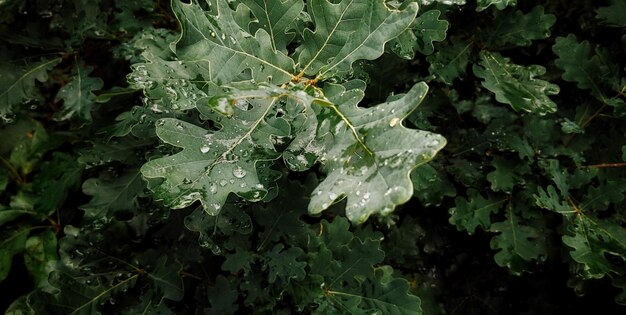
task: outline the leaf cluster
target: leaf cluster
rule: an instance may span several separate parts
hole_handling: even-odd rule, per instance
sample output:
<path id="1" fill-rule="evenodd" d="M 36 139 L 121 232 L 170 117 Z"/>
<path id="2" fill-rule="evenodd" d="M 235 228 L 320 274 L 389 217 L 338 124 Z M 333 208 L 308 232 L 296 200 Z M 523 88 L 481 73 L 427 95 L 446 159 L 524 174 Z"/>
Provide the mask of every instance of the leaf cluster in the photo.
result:
<path id="1" fill-rule="evenodd" d="M 626 63 L 625 7 L 622 1 L 568 5 L 558 2 L 535 5 L 516 1 L 412 0 L 287 0 L 117 1 L 6 1 L 0 2 L 0 216 L 0 284 L 2 291 L 16 279 L 29 286 L 1 300 L 7 314 L 225 314 L 237 313 L 416 314 L 519 312 L 514 303 L 493 298 L 505 290 L 495 285 L 481 293 L 477 278 L 508 274 L 517 279 L 556 272 L 577 295 L 591 294 L 599 285 L 619 304 L 626 304 L 626 198 Z M 456 270 L 480 263 L 483 274 L 459 276 Z M 487 257 L 478 263 L 468 257 Z"/>

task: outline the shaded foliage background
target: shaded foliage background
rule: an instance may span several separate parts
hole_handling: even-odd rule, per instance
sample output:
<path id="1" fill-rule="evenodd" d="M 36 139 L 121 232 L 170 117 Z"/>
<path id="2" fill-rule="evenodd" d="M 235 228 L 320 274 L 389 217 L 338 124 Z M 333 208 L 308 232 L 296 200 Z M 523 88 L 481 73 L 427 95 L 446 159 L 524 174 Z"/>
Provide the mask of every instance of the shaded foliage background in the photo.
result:
<path id="1" fill-rule="evenodd" d="M 417 82 L 425 81 L 431 87 L 423 104 L 407 118 L 406 126 L 442 134 L 449 142 L 433 161 L 412 172 L 413 198 L 386 217 L 373 216 L 362 225 L 351 225 L 344 217 L 345 202 L 340 201 L 318 215 L 306 214 L 310 195 L 325 175 L 317 166 L 308 172 L 295 172 L 284 166 L 259 165 L 272 185 L 264 202 L 248 202 L 231 194 L 217 216 L 207 216 L 197 204 L 172 211 L 153 198 L 153 182 L 144 180 L 139 170 L 146 161 L 177 152 L 157 138 L 154 125 L 164 115 L 198 125 L 206 119 L 196 111 L 158 113 L 150 99 L 167 98 L 128 75 L 144 62 L 146 51 L 171 59 L 168 48 L 182 29 L 166 1 L 49 1 L 0 3 L 0 94 L 0 160 L 0 292 L 5 292 L 0 305 L 8 314 L 33 313 L 219 313 L 360 312 L 383 307 L 353 296 L 379 297 L 392 294 L 392 305 L 410 314 L 419 303 L 425 314 L 512 314 L 589 313 L 602 306 L 612 314 L 624 313 L 626 278 L 626 232 L 624 212 L 626 183 L 625 72 L 626 43 L 624 1 L 540 1 L 536 3 L 509 1 L 421 1 L 417 17 L 408 30 L 387 44 L 384 56 L 356 63 L 350 76 L 367 82 L 363 107 L 385 102 L 392 95 L 405 93 Z M 311 26 L 311 18 L 302 14 L 293 28 Z M 389 7 L 404 8 L 410 1 L 386 1 Z M 230 1 L 231 7 L 252 1 Z"/>

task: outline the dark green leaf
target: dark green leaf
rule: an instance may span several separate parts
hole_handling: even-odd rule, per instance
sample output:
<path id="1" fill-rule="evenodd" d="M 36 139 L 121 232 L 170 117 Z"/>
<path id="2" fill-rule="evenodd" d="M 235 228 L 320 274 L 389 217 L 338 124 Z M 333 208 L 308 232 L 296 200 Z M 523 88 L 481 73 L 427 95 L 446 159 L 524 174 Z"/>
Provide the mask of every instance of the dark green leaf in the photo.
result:
<path id="1" fill-rule="evenodd" d="M 480 226 L 484 229 L 491 227 L 491 214 L 496 213 L 502 208 L 502 206 L 508 199 L 496 199 L 491 197 L 485 198 L 475 189 L 468 189 L 467 194 L 469 198 L 456 197 L 455 200 L 456 207 L 454 207 L 449 210 L 450 216 L 449 222 L 457 226 L 457 229 L 462 230 L 466 230 L 469 234 L 473 234 L 478 226 Z"/>
<path id="2" fill-rule="evenodd" d="M 578 42 L 575 35 L 570 34 L 566 37 L 557 37 L 552 50 L 559 58 L 555 60 L 555 64 L 563 70 L 562 78 L 567 81 L 577 83 L 578 88 L 583 89 L 591 89 L 593 95 L 602 101 L 607 103 L 608 97 L 605 96 L 605 86 L 611 86 L 618 81 L 618 67 L 610 63 L 610 60 L 604 51 L 597 49 L 593 52 L 591 44 L 588 41 Z"/>
<path id="3" fill-rule="evenodd" d="M 55 98 L 55 101 L 63 100 L 63 107 L 60 112 L 55 113 L 55 119 L 60 120 L 66 120 L 75 117 L 88 121 L 91 120 L 91 111 L 96 100 L 96 96 L 93 92 L 102 88 L 104 84 L 101 78 L 88 77 L 93 69 L 92 67 L 85 67 L 82 61 L 75 64 L 72 79 L 59 90 Z"/>
<path id="4" fill-rule="evenodd" d="M 470 42 L 466 42 L 457 37 L 450 37 L 449 42 L 438 45 L 435 53 L 427 57 L 428 62 L 430 63 L 429 72 L 437 79 L 451 86 L 454 80 L 466 74 L 466 68 L 470 57 L 472 44 Z"/>
<path id="5" fill-rule="evenodd" d="M 611 0 L 610 5 L 605 7 L 601 7 L 596 10 L 597 14 L 597 18 L 604 20 L 603 22 L 614 26 L 626 27 L 626 21 L 623 16 L 626 16 L 626 2 L 619 0 Z"/>
<path id="6" fill-rule="evenodd" d="M 545 74 L 545 68 L 538 65 L 533 65 L 528 67 L 524 67 L 510 62 L 509 58 L 502 57 L 500 54 L 483 51 L 480 55 L 481 61 L 472 67 L 475 75 L 483 79 L 482 85 L 496 95 L 496 100 L 502 103 L 511 105 L 514 110 L 519 111 L 525 111 L 541 115 L 556 112 L 556 105 L 549 97 L 549 95 L 554 95 L 559 93 L 559 87 L 546 81 L 535 78 L 536 76 Z"/>
<path id="7" fill-rule="evenodd" d="M 80 206 L 85 212 L 85 216 L 91 219 L 98 219 L 111 216 L 120 211 L 125 211 L 134 212 L 138 209 L 137 198 L 144 196 L 145 185 L 138 170 L 134 170 L 130 170 L 119 176 L 113 176 L 107 173 L 102 173 L 101 177 L 87 179 L 82 186 L 83 192 L 87 195 L 93 196 L 87 204 Z"/>
<path id="8" fill-rule="evenodd" d="M 4 61 L 0 67 L 0 73 L 2 73 L 0 81 L 0 117 L 5 117 L 5 115 L 12 113 L 14 107 L 22 102 L 36 100 L 41 98 L 36 86 L 36 81 L 43 82 L 48 79 L 48 72 L 58 64 L 63 59 L 59 57 L 51 59 L 43 59 L 39 62 L 27 63 L 8 62 Z"/>
<path id="9" fill-rule="evenodd" d="M 556 23 L 556 17 L 551 14 L 544 14 L 544 10 L 542 6 L 535 6 L 529 13 L 525 14 L 520 11 L 510 11 L 509 13 L 499 14 L 493 23 L 494 27 L 489 29 L 493 30 L 487 34 L 489 44 L 493 47 L 504 46 L 510 44 L 521 46 L 530 46 L 533 40 L 543 39 L 550 36 L 550 28 Z"/>
<path id="10" fill-rule="evenodd" d="M 513 209 L 509 205 L 506 215 L 506 221 L 493 223 L 489 229 L 491 232 L 500 233 L 492 238 L 490 245 L 492 249 L 498 250 L 494 257 L 495 260 L 498 265 L 507 267 L 513 272 L 518 274 L 525 270 L 523 265 L 532 260 L 536 260 L 546 255 L 546 251 L 544 237 L 541 230 L 534 226 L 524 224 L 517 215 L 513 213 Z"/>

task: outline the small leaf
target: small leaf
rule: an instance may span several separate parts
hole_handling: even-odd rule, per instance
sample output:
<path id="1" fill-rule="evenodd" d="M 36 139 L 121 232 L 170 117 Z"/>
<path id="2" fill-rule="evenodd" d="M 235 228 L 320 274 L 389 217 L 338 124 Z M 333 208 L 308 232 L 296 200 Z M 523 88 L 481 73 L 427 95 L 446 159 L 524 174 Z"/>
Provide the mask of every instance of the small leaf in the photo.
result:
<path id="1" fill-rule="evenodd" d="M 284 244 L 276 244 L 272 250 L 263 254 L 261 258 L 267 260 L 265 265 L 269 270 L 269 274 L 268 279 L 269 283 L 275 283 L 278 277 L 281 281 L 278 283 L 288 283 L 291 279 L 298 280 L 304 279 L 306 272 L 305 273 L 306 262 L 298 261 L 297 259 L 302 257 L 304 253 L 303 250 L 297 247 L 292 247 L 284 250 Z"/>
<path id="2" fill-rule="evenodd" d="M 496 101 L 510 105 L 514 110 L 519 111 L 521 110 L 541 115 L 556 112 L 556 104 L 547 96 L 558 94 L 560 89 L 557 85 L 535 78 L 535 76 L 545 74 L 545 68 L 538 65 L 534 65 L 525 67 L 510 63 L 510 59 L 501 56 L 500 54 L 483 51 L 480 55 L 480 62 L 472 67 L 475 75 L 483 79 L 481 84 L 496 95 Z"/>
<path id="3" fill-rule="evenodd" d="M 493 237 L 490 243 L 491 248 L 498 250 L 494 257 L 497 264 L 503 267 L 507 267 L 514 273 L 519 274 L 524 270 L 523 265 L 532 260 L 536 260 L 546 255 L 546 249 L 544 244 L 542 232 L 534 226 L 523 224 L 518 216 L 514 214 L 511 206 L 509 206 L 506 216 L 506 221 L 493 223 L 489 230 L 500 234 Z"/>
<path id="4" fill-rule="evenodd" d="M 147 274 L 149 279 L 154 283 L 154 287 L 158 293 L 157 295 L 170 300 L 179 301 L 183 298 L 183 281 L 180 275 L 180 271 L 182 270 L 182 265 L 176 261 L 172 262 L 167 256 L 162 256 L 155 262 L 156 267 Z"/>
<path id="5" fill-rule="evenodd" d="M 618 67 L 610 62 L 604 51 L 598 49 L 594 52 L 589 41 L 584 41 L 579 43 L 573 34 L 570 34 L 566 37 L 557 37 L 552 50 L 559 58 L 555 60 L 555 64 L 564 71 L 562 75 L 563 80 L 576 83 L 578 88 L 583 89 L 591 89 L 593 95 L 605 103 L 609 98 L 604 95 L 605 86 L 611 86 L 618 81 Z"/>
<path id="6" fill-rule="evenodd" d="M 626 27 L 626 21 L 623 16 L 626 16 L 626 2 L 619 0 L 611 0 L 610 5 L 605 7 L 601 7 L 596 10 L 597 14 L 597 18 L 602 19 L 604 23 L 613 26 Z"/>
<path id="7" fill-rule="evenodd" d="M 517 0 L 477 0 L 477 6 L 476 11 L 482 11 L 488 8 L 489 6 L 494 5 L 498 10 L 502 10 L 506 8 L 508 6 L 516 6 L 517 4 Z"/>
<path id="8" fill-rule="evenodd" d="M 85 210 L 85 217 L 92 219 L 98 219 L 111 216 L 120 211 L 125 211 L 134 212 L 137 208 L 137 198 L 142 196 L 145 185 L 138 170 L 130 170 L 119 176 L 114 177 L 107 173 L 103 173 L 100 177 L 87 179 L 82 186 L 83 192 L 87 195 L 93 196 L 87 204 L 81 206 L 81 209 Z"/>
<path id="9" fill-rule="evenodd" d="M 488 41 L 491 47 L 503 46 L 510 44 L 521 46 L 530 46 L 533 40 L 543 39 L 550 36 L 550 29 L 556 21 L 556 17 L 551 14 L 544 14 L 544 10 L 542 6 L 535 6 L 529 13 L 525 14 L 520 11 L 512 11 L 509 13 L 498 14 L 487 34 Z"/>
<path id="10" fill-rule="evenodd" d="M 604 220 L 594 219 L 585 215 L 580 215 L 575 218 L 576 220 L 570 229 L 573 235 L 562 235 L 562 242 L 573 249 L 570 253 L 573 260 L 582 265 L 582 275 L 586 278 L 593 278 L 597 279 L 619 272 L 619 266 L 611 261 L 626 260 L 626 229 L 609 219 Z M 609 256 L 613 256 L 616 260 L 608 259 Z"/>
<path id="11" fill-rule="evenodd" d="M 469 234 L 473 234 L 478 226 L 480 226 L 484 229 L 491 227 L 491 214 L 496 213 L 502 208 L 503 203 L 507 201 L 507 199 L 496 199 L 491 197 L 485 198 L 475 189 L 468 189 L 467 194 L 469 198 L 456 197 L 455 200 L 456 207 L 451 208 L 449 211 L 450 215 L 449 222 L 457 227 L 458 230 L 466 230 Z"/>
<path id="12" fill-rule="evenodd" d="M 4 61 L 0 67 L 0 71 L 2 74 L 0 81 L 0 116 L 3 117 L 8 114 L 12 113 L 13 107 L 23 102 L 38 99 L 40 98 L 39 94 L 35 85 L 36 81 L 43 82 L 47 80 L 49 71 L 62 61 L 62 57 L 46 60 L 44 59 L 39 62 L 28 63 L 25 65 L 19 65 Z"/>
<path id="13" fill-rule="evenodd" d="M 94 68 L 90 67 L 85 67 L 82 61 L 75 64 L 74 71 L 72 79 L 59 90 L 55 98 L 56 103 L 63 99 L 63 108 L 53 116 L 55 119 L 61 121 L 76 117 L 87 121 L 91 121 L 91 110 L 96 101 L 96 97 L 93 91 L 100 90 L 104 84 L 102 79 L 88 76 Z"/>
<path id="14" fill-rule="evenodd" d="M 429 72 L 439 80 L 451 86 L 455 79 L 460 77 L 466 73 L 466 69 L 472 50 L 472 44 L 461 40 L 458 37 L 452 36 L 448 42 L 445 42 L 438 45 L 435 53 L 427 57 L 427 61 L 430 63 Z"/>
<path id="15" fill-rule="evenodd" d="M 439 171 L 427 163 L 415 169 L 411 174 L 411 178 L 414 188 L 414 197 L 416 197 L 426 206 L 440 204 L 445 197 L 454 197 L 456 194 L 456 190 L 452 182 L 447 177 L 444 172 Z"/>
<path id="16" fill-rule="evenodd" d="M 562 214 L 575 213 L 575 210 L 570 207 L 570 206 L 563 202 L 561 196 L 557 192 L 553 185 L 549 185 L 545 190 L 541 187 L 537 187 L 537 194 L 533 195 L 536 205 L 541 208 L 546 209 L 557 212 Z"/>
<path id="17" fill-rule="evenodd" d="M 393 51 L 401 57 L 409 60 L 413 59 L 415 55 L 415 51 L 419 51 L 425 55 L 431 55 L 434 51 L 433 41 L 439 42 L 445 40 L 449 24 L 447 20 L 438 20 L 442 12 L 438 10 L 431 10 L 423 13 L 418 16 L 409 28 L 402 33 L 396 38 L 390 42 Z"/>
<path id="18" fill-rule="evenodd" d="M 491 165 L 496 168 L 494 171 L 487 174 L 486 178 L 491 184 L 492 191 L 501 191 L 507 193 L 512 193 L 514 186 L 524 182 L 524 175 L 530 173 L 530 169 L 528 165 L 500 157 L 501 156 L 497 156 L 491 161 Z"/>

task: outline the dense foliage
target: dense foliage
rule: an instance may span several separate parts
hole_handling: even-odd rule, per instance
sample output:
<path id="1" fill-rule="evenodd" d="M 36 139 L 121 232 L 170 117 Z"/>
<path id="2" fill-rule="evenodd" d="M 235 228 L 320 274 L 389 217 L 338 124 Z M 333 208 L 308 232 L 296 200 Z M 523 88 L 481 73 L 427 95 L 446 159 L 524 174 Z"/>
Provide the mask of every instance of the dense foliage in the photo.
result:
<path id="1" fill-rule="evenodd" d="M 0 0 L 0 286 L 5 314 L 225 314 L 237 313 L 472 314 L 585 312 L 596 308 L 584 296 L 613 312 L 625 312 L 626 292 L 626 1 L 542 1 L 533 4 L 507 0 L 286 0 L 124 1 Z"/>

